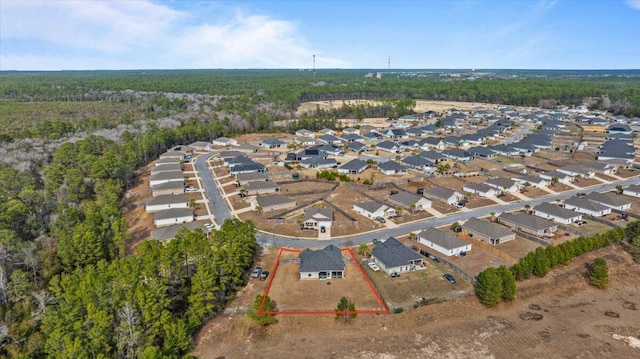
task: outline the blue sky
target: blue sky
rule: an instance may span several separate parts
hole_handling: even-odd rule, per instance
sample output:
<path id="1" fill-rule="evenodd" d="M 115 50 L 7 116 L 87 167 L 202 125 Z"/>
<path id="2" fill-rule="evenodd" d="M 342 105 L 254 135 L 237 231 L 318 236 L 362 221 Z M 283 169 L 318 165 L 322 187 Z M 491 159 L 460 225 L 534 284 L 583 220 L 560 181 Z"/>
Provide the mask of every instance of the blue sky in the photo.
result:
<path id="1" fill-rule="evenodd" d="M 640 69 L 640 0 L 406 1 L 149 1 L 145 0 L 115 1 L 26 1 L 0 0 L 0 70 L 180 69 L 197 68 L 310 68 L 315 53 L 317 68 L 386 68 L 390 56 L 392 68 L 479 68 L 552 69 Z"/>

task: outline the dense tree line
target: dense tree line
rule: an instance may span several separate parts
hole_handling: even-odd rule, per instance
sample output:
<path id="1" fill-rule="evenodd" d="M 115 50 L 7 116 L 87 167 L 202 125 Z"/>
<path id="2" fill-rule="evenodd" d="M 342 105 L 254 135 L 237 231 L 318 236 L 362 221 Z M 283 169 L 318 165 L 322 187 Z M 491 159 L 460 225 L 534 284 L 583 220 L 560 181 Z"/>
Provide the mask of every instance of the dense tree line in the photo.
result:
<path id="1" fill-rule="evenodd" d="M 614 244 L 620 243 L 626 238 L 631 239 L 640 235 L 640 221 L 629 223 L 625 229 L 619 228 L 612 229 L 606 232 L 588 237 L 581 237 L 556 245 L 551 245 L 547 247 L 538 247 L 535 251 L 530 252 L 510 268 L 503 267 L 497 268 L 489 267 L 478 274 L 476 285 L 476 294 L 481 302 L 490 307 L 498 305 L 501 300 L 513 300 L 516 296 L 515 281 L 528 279 L 532 276 L 543 277 L 547 275 L 549 271 L 559 265 L 567 265 L 574 258 L 595 250 Z M 602 275 L 602 268 L 598 268 L 598 276 Z"/>

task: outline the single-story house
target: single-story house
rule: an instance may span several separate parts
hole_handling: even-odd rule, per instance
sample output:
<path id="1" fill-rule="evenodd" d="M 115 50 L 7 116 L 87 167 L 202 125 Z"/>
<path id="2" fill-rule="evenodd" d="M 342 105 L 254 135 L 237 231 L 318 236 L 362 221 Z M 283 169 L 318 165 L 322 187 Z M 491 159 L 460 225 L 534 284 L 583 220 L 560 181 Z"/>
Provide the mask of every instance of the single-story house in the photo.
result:
<path id="1" fill-rule="evenodd" d="M 336 133 L 336 131 L 326 128 L 324 128 L 318 131 L 321 135 L 335 135 Z"/>
<path id="2" fill-rule="evenodd" d="M 246 195 L 259 195 L 263 194 L 276 193 L 280 192 L 280 187 L 277 183 L 269 181 L 254 181 L 246 183 L 243 187 L 245 191 Z"/>
<path id="3" fill-rule="evenodd" d="M 590 178 L 594 176 L 596 172 L 588 168 L 578 165 L 567 165 L 569 166 L 565 166 L 557 168 L 557 171 L 563 173 L 567 174 L 574 177 Z"/>
<path id="4" fill-rule="evenodd" d="M 243 154 L 240 154 L 233 157 L 227 157 L 230 155 L 238 153 L 242 153 L 241 152 L 235 151 L 223 151 L 221 154 L 221 158 L 223 159 L 223 163 L 225 166 L 232 167 L 236 165 L 255 163 L 256 162 Z"/>
<path id="5" fill-rule="evenodd" d="M 230 167 L 230 174 L 233 175 L 237 175 L 243 173 L 262 172 L 263 174 L 267 170 L 265 166 L 259 163 L 252 162 L 250 163 L 238 164 Z"/>
<path id="6" fill-rule="evenodd" d="M 495 189 L 485 184 L 481 183 L 470 183 L 466 185 L 465 185 L 462 190 L 469 193 L 473 194 L 477 194 L 482 197 L 493 197 L 497 194 Z"/>
<path id="7" fill-rule="evenodd" d="M 343 133 L 343 134 L 339 136 L 339 139 L 347 143 L 355 142 L 359 142 L 364 140 L 364 138 L 357 134 L 347 133 Z"/>
<path id="8" fill-rule="evenodd" d="M 370 148 L 366 145 L 360 142 L 359 142 L 355 141 L 357 142 L 352 142 L 347 145 L 347 149 L 350 151 L 356 152 L 357 153 L 368 152 Z"/>
<path id="9" fill-rule="evenodd" d="M 326 134 L 319 137 L 318 136 L 318 141 L 325 144 L 339 144 L 343 142 L 342 140 L 332 135 L 330 135 Z"/>
<path id="10" fill-rule="evenodd" d="M 168 151 L 164 153 L 163 153 L 158 157 L 161 159 L 174 159 L 180 161 L 180 160 L 184 160 L 189 156 L 183 151 Z"/>
<path id="11" fill-rule="evenodd" d="M 510 178 L 514 181 L 525 187 L 526 187 L 528 183 L 530 186 L 540 188 L 549 186 L 551 183 L 551 181 L 547 179 L 543 179 L 542 177 L 533 175 L 525 175 L 525 176 Z"/>
<path id="12" fill-rule="evenodd" d="M 300 268 L 299 266 L 300 279 L 339 279 L 345 277 L 345 265 L 341 250 L 332 244 L 320 250 L 305 249 L 300 254 Z"/>
<path id="13" fill-rule="evenodd" d="M 250 172 L 248 173 L 238 173 L 236 176 L 236 180 L 239 185 L 243 186 L 249 183 L 250 182 L 262 182 L 269 181 L 269 178 L 267 174 L 262 172 Z"/>
<path id="14" fill-rule="evenodd" d="M 266 148 L 282 148 L 286 147 L 286 143 L 278 139 L 274 138 L 267 138 L 269 139 L 265 139 L 260 142 L 260 146 Z"/>
<path id="15" fill-rule="evenodd" d="M 297 136 L 311 138 L 315 138 L 315 133 L 310 131 L 306 129 L 300 129 L 295 132 L 296 137 Z"/>
<path id="16" fill-rule="evenodd" d="M 396 175 L 407 174 L 407 167 L 394 161 L 390 160 L 385 162 L 378 163 L 377 167 L 380 172 L 386 175 Z"/>
<path id="17" fill-rule="evenodd" d="M 369 202 L 363 202 L 353 205 L 353 209 L 356 213 L 372 219 L 379 217 L 386 218 L 396 215 L 395 209 L 383 204 L 376 201 L 371 201 Z"/>
<path id="18" fill-rule="evenodd" d="M 335 158 L 310 157 L 311 158 L 306 158 L 300 161 L 300 165 L 305 168 L 315 168 L 322 169 L 335 168 L 339 165 Z"/>
<path id="19" fill-rule="evenodd" d="M 593 161 L 591 162 L 586 162 L 581 165 L 586 168 L 590 169 L 596 173 L 599 173 L 607 175 L 613 174 L 617 173 L 617 167 L 613 165 L 610 164 Z"/>
<path id="20" fill-rule="evenodd" d="M 305 229 L 314 229 L 319 231 L 324 232 L 331 227 L 334 216 L 332 209 L 324 208 L 307 208 L 304 212 L 303 222 L 302 224 Z"/>
<path id="21" fill-rule="evenodd" d="M 442 154 L 450 159 L 457 161 L 465 162 L 470 160 L 472 159 L 472 155 L 468 152 L 461 149 L 455 148 L 451 149 L 449 149 L 442 151 Z"/>
<path id="22" fill-rule="evenodd" d="M 163 183 L 171 182 L 175 182 L 184 183 L 185 179 L 184 173 L 180 170 L 174 171 L 158 173 L 150 176 L 149 183 L 150 186 L 153 187 Z"/>
<path id="23" fill-rule="evenodd" d="M 409 138 L 409 136 L 403 129 L 399 128 L 391 128 L 384 132 L 383 133 L 384 136 L 389 138 L 392 139 L 405 139 Z"/>
<path id="24" fill-rule="evenodd" d="M 360 129 L 349 127 L 348 128 L 344 128 L 342 131 L 343 134 L 351 134 L 360 135 L 361 133 Z"/>
<path id="25" fill-rule="evenodd" d="M 463 200 L 465 196 L 461 193 L 447 188 L 441 187 L 436 187 L 431 189 L 426 189 L 424 192 L 425 197 L 429 198 L 433 200 L 438 200 L 452 205 Z"/>
<path id="26" fill-rule="evenodd" d="M 166 194 L 157 196 L 151 198 L 145 202 L 145 211 L 150 213 L 173 208 L 189 208 L 190 201 L 189 198 L 184 195 L 180 194 Z"/>
<path id="27" fill-rule="evenodd" d="M 403 207 L 408 210 L 414 211 L 415 210 L 423 210 L 432 206 L 432 201 L 420 195 L 413 194 L 406 191 L 402 191 L 398 193 L 393 194 L 388 197 L 389 202 Z"/>
<path id="28" fill-rule="evenodd" d="M 401 160 L 406 165 L 417 170 L 423 171 L 432 172 L 435 166 L 435 162 L 429 159 L 422 157 L 418 155 L 411 155 L 413 156 L 408 156 Z"/>
<path id="29" fill-rule="evenodd" d="M 181 223 L 162 227 L 152 230 L 150 233 L 152 239 L 160 241 L 166 243 L 174 238 L 181 229 L 185 228 L 190 231 L 198 229 L 203 230 L 202 224 L 194 222 L 190 222 L 188 223 Z"/>
<path id="30" fill-rule="evenodd" d="M 630 202 L 619 197 L 613 196 L 606 194 L 598 192 L 592 192 L 583 197 L 592 201 L 613 209 L 621 211 L 625 211 L 631 207 L 631 202 Z"/>
<path id="31" fill-rule="evenodd" d="M 479 146 L 475 146 L 477 147 L 472 147 L 466 150 L 475 158 L 484 158 L 491 159 L 495 157 L 496 157 L 496 153 L 488 148 L 487 147 Z"/>
<path id="32" fill-rule="evenodd" d="M 533 214 L 539 217 L 552 220 L 559 223 L 564 224 L 568 224 L 576 222 L 582 220 L 582 214 L 578 212 L 565 208 L 555 204 L 549 203 L 541 203 L 533 208 Z"/>
<path id="33" fill-rule="evenodd" d="M 159 166 L 172 165 L 176 165 L 174 164 L 180 165 L 182 159 L 176 158 L 160 158 L 154 162 L 154 164 L 157 168 Z"/>
<path id="34" fill-rule="evenodd" d="M 344 164 L 338 168 L 338 173 L 345 174 L 359 174 L 365 171 L 368 167 L 368 165 L 366 161 L 359 159 L 354 159 Z"/>
<path id="35" fill-rule="evenodd" d="M 466 241 L 462 240 L 455 236 L 442 231 L 433 227 L 429 227 L 418 234 L 418 241 L 426 246 L 439 252 L 447 256 L 456 256 L 463 252 L 467 252 L 472 249 L 472 245 Z"/>
<path id="36" fill-rule="evenodd" d="M 183 171 L 182 166 L 178 161 L 177 163 L 174 163 L 158 166 L 151 167 L 150 174 L 153 175 L 164 172 Z"/>
<path id="37" fill-rule="evenodd" d="M 212 144 L 211 142 L 201 141 L 197 141 L 190 144 L 189 147 L 191 147 L 198 151 L 210 151 L 212 148 Z"/>
<path id="38" fill-rule="evenodd" d="M 633 185 L 623 189 L 623 194 L 626 195 L 636 197 L 640 197 L 640 185 Z"/>
<path id="39" fill-rule="evenodd" d="M 563 204 L 565 208 L 572 209 L 578 212 L 586 214 L 595 217 L 601 217 L 607 215 L 611 213 L 612 209 L 599 203 L 585 198 L 576 197 L 572 197 L 565 200 Z"/>
<path id="40" fill-rule="evenodd" d="M 165 182 L 151 187 L 153 196 L 181 194 L 185 192 L 184 182 Z"/>
<path id="41" fill-rule="evenodd" d="M 296 201 L 285 196 L 281 194 L 271 194 L 273 195 L 261 196 L 254 198 L 251 202 L 251 208 L 256 211 L 258 207 L 264 212 L 282 210 L 293 208 L 296 206 Z"/>
<path id="42" fill-rule="evenodd" d="M 521 185 L 512 180 L 504 178 L 496 177 L 498 178 L 493 178 L 486 181 L 483 183 L 495 189 L 499 192 L 514 193 L 520 191 Z"/>
<path id="43" fill-rule="evenodd" d="M 517 230 L 540 237 L 551 237 L 558 230 L 558 225 L 549 220 L 525 213 L 503 213 L 498 216 L 499 222 L 512 228 L 512 230 Z"/>
<path id="44" fill-rule="evenodd" d="M 575 177 L 570 175 L 566 173 L 555 171 L 551 171 L 549 172 L 544 172 L 539 174 L 539 177 L 548 180 L 552 183 L 553 182 L 553 178 L 557 178 L 557 179 L 559 183 L 569 183 L 574 181 Z"/>
<path id="45" fill-rule="evenodd" d="M 444 142 L 441 138 L 431 137 L 426 137 L 428 138 L 421 139 L 418 143 L 421 148 L 426 151 L 434 148 L 440 150 L 444 150 L 445 146 L 446 146 Z"/>
<path id="46" fill-rule="evenodd" d="M 375 245 L 371 252 L 371 258 L 380 268 L 388 274 L 405 272 L 420 269 L 424 269 L 423 261 L 423 257 L 393 237 L 390 237 Z"/>
<path id="47" fill-rule="evenodd" d="M 171 208 L 173 209 L 162 210 L 154 213 L 154 224 L 156 227 L 160 227 L 172 225 L 181 223 L 185 223 L 194 221 L 194 214 L 192 209 L 186 208 Z"/>
<path id="48" fill-rule="evenodd" d="M 244 153 L 256 153 L 260 151 L 260 147 L 255 145 L 249 144 L 241 144 L 234 148 L 237 151 Z"/>
<path id="49" fill-rule="evenodd" d="M 225 137 L 221 137 L 217 138 L 212 141 L 212 145 L 217 146 L 237 146 L 238 144 L 237 140 L 231 138 Z"/>
<path id="50" fill-rule="evenodd" d="M 472 217 L 462 225 L 462 230 L 472 237 L 489 243 L 494 245 L 510 241 L 515 239 L 516 234 L 503 226 L 478 219 L 479 218 Z"/>
<path id="51" fill-rule="evenodd" d="M 376 149 L 387 152 L 394 153 L 399 153 L 400 150 L 398 145 L 396 145 L 396 143 L 389 141 L 384 141 L 377 143 L 375 146 Z"/>

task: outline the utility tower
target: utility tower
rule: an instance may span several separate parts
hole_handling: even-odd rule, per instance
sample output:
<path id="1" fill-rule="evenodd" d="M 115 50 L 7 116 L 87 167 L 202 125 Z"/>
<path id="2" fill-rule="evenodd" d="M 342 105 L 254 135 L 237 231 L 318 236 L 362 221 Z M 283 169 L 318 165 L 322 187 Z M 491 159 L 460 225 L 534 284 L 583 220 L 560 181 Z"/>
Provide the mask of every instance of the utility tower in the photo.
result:
<path id="1" fill-rule="evenodd" d="M 313 58 L 313 80 L 315 84 L 316 78 L 315 61 L 316 56 L 314 53 Z"/>
<path id="2" fill-rule="evenodd" d="M 388 72 L 390 72 L 390 67 L 391 59 L 389 56 L 388 61 Z"/>

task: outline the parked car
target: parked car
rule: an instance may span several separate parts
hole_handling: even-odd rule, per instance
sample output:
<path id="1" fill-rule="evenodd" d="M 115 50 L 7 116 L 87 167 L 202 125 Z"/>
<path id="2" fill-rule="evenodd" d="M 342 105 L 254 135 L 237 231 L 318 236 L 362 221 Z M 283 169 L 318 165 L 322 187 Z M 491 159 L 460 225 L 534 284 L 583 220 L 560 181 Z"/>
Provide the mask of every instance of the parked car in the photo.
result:
<path id="1" fill-rule="evenodd" d="M 376 217 L 375 220 L 379 221 L 381 223 L 386 223 L 386 222 L 385 218 L 381 217 Z"/>
<path id="2" fill-rule="evenodd" d="M 400 275 L 399 273 L 395 272 L 391 272 L 390 275 L 392 278 L 399 277 Z"/>
<path id="3" fill-rule="evenodd" d="M 260 275 L 260 280 L 264 281 L 265 280 L 267 279 L 269 275 L 269 271 L 262 271 L 262 273 Z"/>
<path id="4" fill-rule="evenodd" d="M 444 278 L 450 282 L 451 284 L 455 284 L 456 282 L 456 280 L 451 274 L 447 273 L 445 275 L 444 273 Z"/>
<path id="5" fill-rule="evenodd" d="M 369 262 L 368 265 L 374 272 L 376 272 L 380 271 L 380 269 L 377 264 L 373 262 Z"/>
<path id="6" fill-rule="evenodd" d="M 377 239 L 373 239 L 373 244 L 377 244 L 376 245 L 381 243 L 381 240 L 376 238 Z"/>
<path id="7" fill-rule="evenodd" d="M 262 271 L 262 268 L 259 266 L 252 271 L 251 277 L 254 278 L 258 278 L 260 275 Z"/>
<path id="8" fill-rule="evenodd" d="M 456 202 L 452 205 L 454 205 L 454 207 L 458 208 L 462 208 L 466 205 L 462 202 Z"/>
<path id="9" fill-rule="evenodd" d="M 192 186 L 188 186 L 185 188 L 185 192 L 196 192 L 199 190 L 196 187 Z"/>

